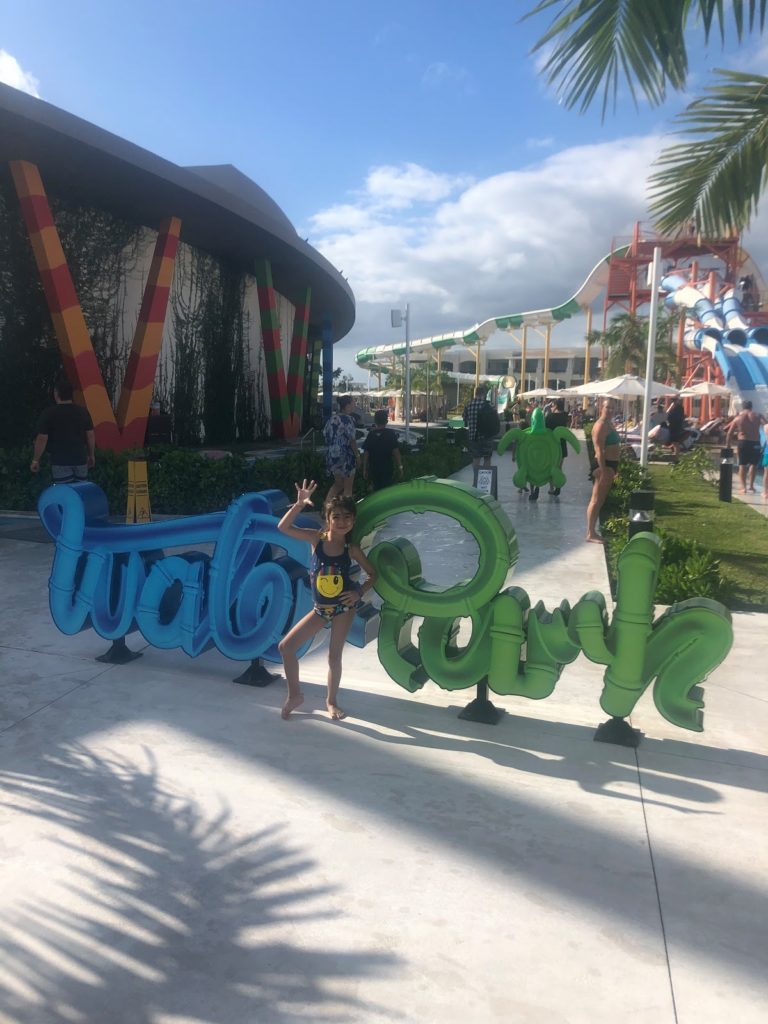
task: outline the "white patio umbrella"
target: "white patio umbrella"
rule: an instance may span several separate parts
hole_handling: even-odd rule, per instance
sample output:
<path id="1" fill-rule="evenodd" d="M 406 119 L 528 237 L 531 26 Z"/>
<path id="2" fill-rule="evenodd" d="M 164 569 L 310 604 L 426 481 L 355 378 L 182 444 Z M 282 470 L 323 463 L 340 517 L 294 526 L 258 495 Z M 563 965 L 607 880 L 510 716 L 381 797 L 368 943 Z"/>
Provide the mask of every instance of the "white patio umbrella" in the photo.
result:
<path id="1" fill-rule="evenodd" d="M 570 389 L 571 393 L 575 395 L 614 398 L 621 398 L 644 397 L 646 384 L 645 379 L 632 375 L 626 374 L 604 381 L 596 381 Z M 651 395 L 656 398 L 678 394 L 678 389 L 656 382 L 651 383 Z"/>
<path id="2" fill-rule="evenodd" d="M 712 382 L 706 381 L 695 385 L 687 387 L 680 391 L 680 397 L 717 397 L 730 398 L 732 394 L 731 389 L 725 386 L 716 384 Z"/>
<path id="3" fill-rule="evenodd" d="M 646 381 L 642 378 L 632 375 L 626 374 L 604 381 L 597 381 L 572 389 L 577 394 L 596 397 L 624 399 L 624 435 L 626 440 L 627 432 L 628 404 L 630 399 L 636 399 L 644 397 L 646 389 Z M 651 382 L 651 397 L 656 398 L 678 394 L 678 389 L 656 382 Z"/>
<path id="4" fill-rule="evenodd" d="M 522 393 L 517 397 L 526 399 L 529 398 L 556 397 L 567 393 L 563 391 L 557 391 L 552 389 L 542 388 L 538 388 Z"/>

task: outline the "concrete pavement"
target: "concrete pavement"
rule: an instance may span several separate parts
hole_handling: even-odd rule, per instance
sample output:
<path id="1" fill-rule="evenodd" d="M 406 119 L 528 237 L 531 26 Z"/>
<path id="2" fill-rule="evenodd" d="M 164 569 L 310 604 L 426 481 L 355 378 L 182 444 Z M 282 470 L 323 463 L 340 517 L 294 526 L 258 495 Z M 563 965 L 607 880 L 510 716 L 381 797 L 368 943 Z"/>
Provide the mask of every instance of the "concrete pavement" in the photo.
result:
<path id="1" fill-rule="evenodd" d="M 456 719 L 471 691 L 445 692 L 430 683 L 411 696 L 386 677 L 372 647 L 346 650 L 342 698 L 350 718 L 334 724 L 323 714 L 324 648 L 303 660 L 307 702 L 288 724 L 281 721 L 282 685 L 253 690 L 230 682 L 240 667 L 212 651 L 193 661 L 179 652 L 145 648 L 142 659 L 123 667 L 94 662 L 107 645 L 92 632 L 64 638 L 51 623 L 45 598 L 52 546 L 0 533 L 2 580 L 0 642 L 0 789 L 1 896 L 0 1020 L 22 1024 L 281 1024 L 285 1022 L 425 1022 L 429 1024 L 599 1024 L 624 1020 L 642 1024 L 762 1022 L 766 995 L 766 779 L 766 616 L 737 614 L 735 649 L 705 684 L 705 733 L 685 733 L 661 719 L 648 692 L 631 720 L 647 734 L 637 751 L 592 742 L 603 673 L 582 657 L 565 671 L 552 698 L 494 698 L 508 712 L 494 728 Z M 588 485 L 584 455 L 567 459 L 568 483 L 561 497 L 529 502 L 512 487 L 509 457 L 500 463 L 500 500 L 515 524 L 522 554 L 513 581 L 549 606 L 608 586 L 601 548 L 582 543 Z M 423 551 L 426 577 L 442 584 L 465 576 L 473 545 L 455 523 L 424 519 L 398 525 Z"/>

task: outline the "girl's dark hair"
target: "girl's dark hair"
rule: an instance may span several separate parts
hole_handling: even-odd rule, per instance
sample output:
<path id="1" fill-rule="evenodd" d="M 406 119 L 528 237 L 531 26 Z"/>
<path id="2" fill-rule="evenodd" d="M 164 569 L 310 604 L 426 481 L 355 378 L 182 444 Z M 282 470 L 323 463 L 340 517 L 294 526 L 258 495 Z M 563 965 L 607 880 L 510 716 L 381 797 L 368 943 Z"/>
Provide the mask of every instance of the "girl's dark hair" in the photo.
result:
<path id="1" fill-rule="evenodd" d="M 356 515 L 356 502 L 354 498 L 340 495 L 336 495 L 325 502 L 324 509 L 326 523 L 334 511 L 345 511 L 351 514 L 355 519 Z"/>

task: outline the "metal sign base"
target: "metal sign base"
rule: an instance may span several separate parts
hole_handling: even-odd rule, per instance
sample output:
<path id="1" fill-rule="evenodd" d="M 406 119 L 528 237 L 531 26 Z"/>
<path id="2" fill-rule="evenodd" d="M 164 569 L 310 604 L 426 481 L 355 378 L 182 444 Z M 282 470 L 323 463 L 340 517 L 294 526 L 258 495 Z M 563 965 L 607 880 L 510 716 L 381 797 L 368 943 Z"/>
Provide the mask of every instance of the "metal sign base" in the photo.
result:
<path id="1" fill-rule="evenodd" d="M 626 720 L 622 718 L 614 717 L 598 726 L 594 735 L 593 740 L 597 742 L 604 742 L 631 748 L 637 748 L 640 744 L 643 734 L 641 730 L 632 728 Z"/>
<path id="2" fill-rule="evenodd" d="M 477 684 L 477 696 L 458 714 L 458 718 L 469 721 L 492 725 L 497 724 L 505 712 L 494 705 L 488 697 L 488 691 L 487 680 L 483 679 Z"/>

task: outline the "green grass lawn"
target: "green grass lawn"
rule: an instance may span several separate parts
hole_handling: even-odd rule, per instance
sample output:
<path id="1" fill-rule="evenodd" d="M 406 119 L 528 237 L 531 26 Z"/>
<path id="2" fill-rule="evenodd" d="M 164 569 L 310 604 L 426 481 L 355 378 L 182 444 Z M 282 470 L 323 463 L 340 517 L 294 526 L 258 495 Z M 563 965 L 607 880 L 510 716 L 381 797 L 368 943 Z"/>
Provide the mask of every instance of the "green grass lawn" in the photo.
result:
<path id="1" fill-rule="evenodd" d="M 696 540 L 711 551 L 720 562 L 722 572 L 733 588 L 733 599 L 727 603 L 737 610 L 768 611 L 768 519 L 736 500 L 731 503 L 719 501 L 717 487 L 701 479 L 677 479 L 672 475 L 670 466 L 652 465 L 649 469 L 655 493 L 655 521 L 661 527 L 677 537 Z"/>

